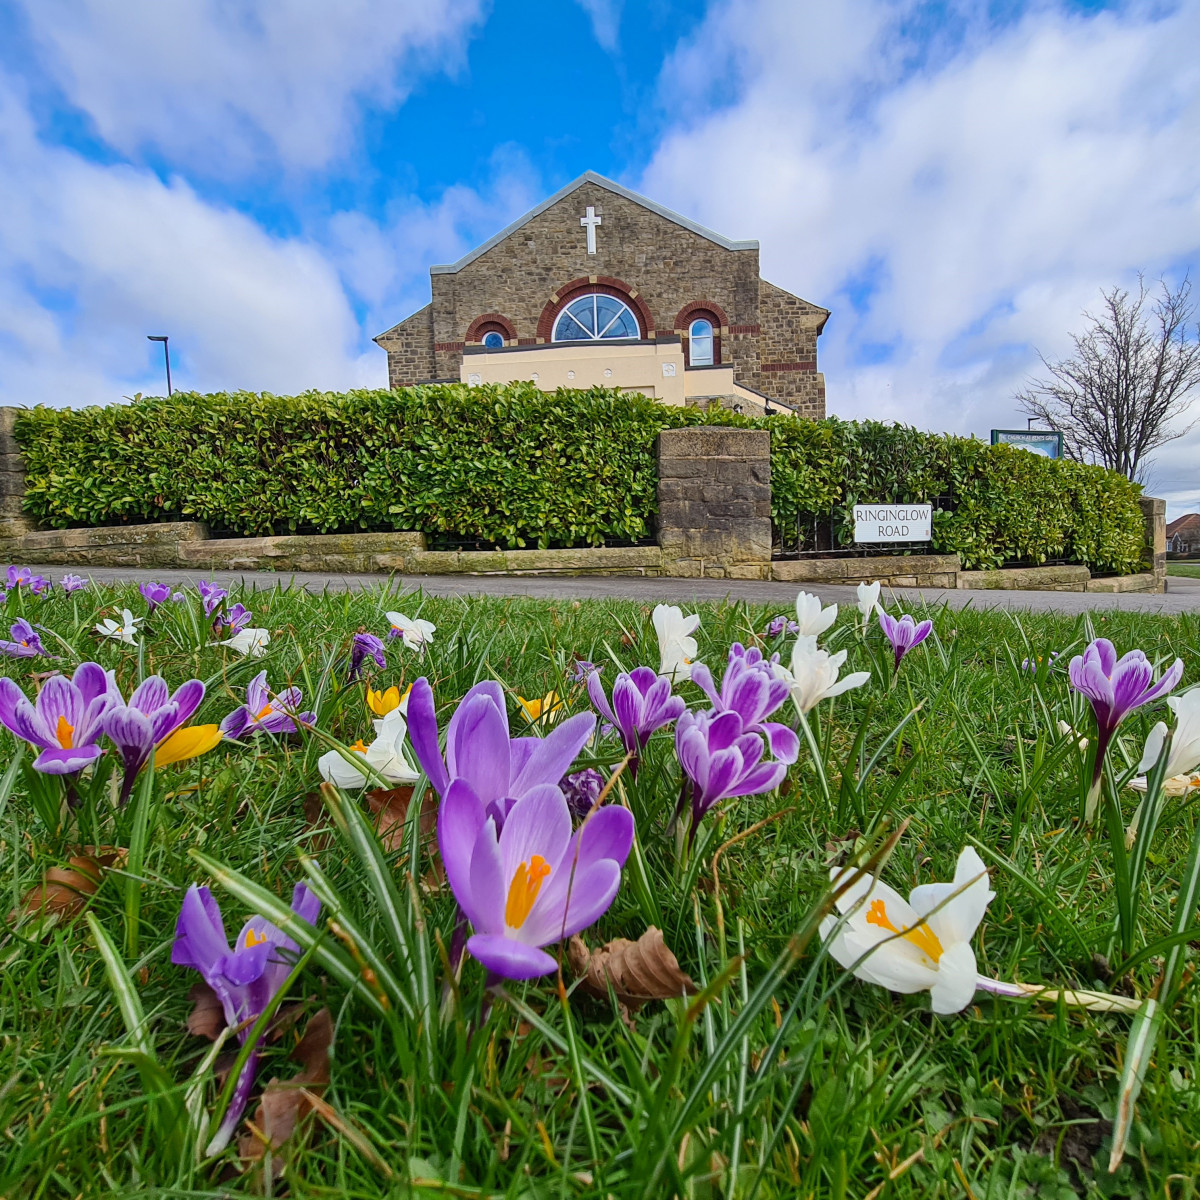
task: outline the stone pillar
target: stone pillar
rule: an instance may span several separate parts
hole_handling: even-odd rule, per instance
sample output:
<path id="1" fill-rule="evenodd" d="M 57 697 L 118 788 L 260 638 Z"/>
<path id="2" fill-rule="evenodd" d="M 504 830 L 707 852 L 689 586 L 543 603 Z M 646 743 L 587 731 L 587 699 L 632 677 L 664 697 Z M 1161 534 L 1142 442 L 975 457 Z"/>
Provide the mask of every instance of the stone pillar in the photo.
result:
<path id="1" fill-rule="evenodd" d="M 1166 589 L 1166 536 L 1165 499 L 1143 495 L 1139 500 L 1145 523 L 1145 544 L 1144 557 L 1146 561 L 1146 570 L 1153 572 L 1155 579 L 1155 591 L 1163 593 Z"/>
<path id="2" fill-rule="evenodd" d="M 13 434 L 15 419 L 22 410 L 12 407 L 0 407 L 0 539 L 19 536 L 33 528 L 33 522 L 23 515 L 23 501 L 26 489 L 24 461 Z"/>
<path id="3" fill-rule="evenodd" d="M 770 475 L 770 436 L 767 431 L 713 426 L 663 430 L 658 437 L 658 539 L 663 551 L 665 573 L 681 576 L 750 579 L 770 579 L 772 540 Z"/>

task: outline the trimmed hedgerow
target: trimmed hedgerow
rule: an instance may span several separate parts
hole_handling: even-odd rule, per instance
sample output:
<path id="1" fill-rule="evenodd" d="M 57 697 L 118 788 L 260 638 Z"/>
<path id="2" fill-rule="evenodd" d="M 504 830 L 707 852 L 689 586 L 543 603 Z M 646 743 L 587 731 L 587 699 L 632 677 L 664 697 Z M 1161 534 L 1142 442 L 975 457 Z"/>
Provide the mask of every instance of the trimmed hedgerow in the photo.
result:
<path id="1" fill-rule="evenodd" d="M 1143 533 L 1137 486 L 1103 469 L 1041 458 L 1026 451 L 875 422 L 809 421 L 782 415 L 756 419 L 722 410 L 671 409 L 649 399 L 598 389 L 544 394 L 528 383 L 479 388 L 449 385 L 287 397 L 246 393 L 139 398 L 125 405 L 74 410 L 39 407 L 21 414 L 14 430 L 27 464 L 26 511 L 54 528 L 190 518 L 206 521 L 214 531 L 242 535 L 314 531 L 413 530 L 492 545 L 553 547 L 641 541 L 652 536 L 656 502 L 655 437 L 664 428 L 717 423 L 771 430 L 773 517 L 780 532 L 793 531 L 801 519 L 831 519 L 839 542 L 850 543 L 854 502 L 935 500 L 934 549 L 960 553 L 966 568 L 1056 558 L 1086 563 L 1096 572 L 1128 573 L 1140 568 Z"/>

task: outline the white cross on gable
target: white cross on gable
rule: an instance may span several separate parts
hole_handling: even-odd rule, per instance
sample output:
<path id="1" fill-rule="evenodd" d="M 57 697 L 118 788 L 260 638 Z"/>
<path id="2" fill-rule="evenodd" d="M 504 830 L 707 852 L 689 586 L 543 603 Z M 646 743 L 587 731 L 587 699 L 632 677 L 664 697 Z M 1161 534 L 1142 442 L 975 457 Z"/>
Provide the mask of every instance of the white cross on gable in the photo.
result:
<path id="1" fill-rule="evenodd" d="M 594 206 L 586 206 L 586 215 L 580 218 L 580 225 L 586 227 L 587 247 L 587 255 L 596 255 L 596 227 L 602 224 L 602 218 L 597 214 Z"/>

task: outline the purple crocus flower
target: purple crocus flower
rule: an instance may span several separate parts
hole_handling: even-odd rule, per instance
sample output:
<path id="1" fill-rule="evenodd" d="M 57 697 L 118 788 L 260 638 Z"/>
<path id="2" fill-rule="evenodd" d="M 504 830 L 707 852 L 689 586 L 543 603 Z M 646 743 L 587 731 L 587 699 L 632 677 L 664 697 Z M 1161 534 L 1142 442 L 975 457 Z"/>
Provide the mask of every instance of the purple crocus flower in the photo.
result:
<path id="1" fill-rule="evenodd" d="M 686 702 L 680 697 L 673 695 L 670 677 L 658 675 L 651 667 L 641 666 L 628 673 L 622 673 L 614 681 L 611 706 L 606 696 L 598 674 L 588 675 L 586 685 L 592 704 L 620 733 L 627 753 L 631 754 L 630 767 L 631 777 L 636 777 L 638 762 L 652 733 L 682 716 L 686 709 Z"/>
<path id="2" fill-rule="evenodd" d="M 1071 686 L 1091 702 L 1097 724 L 1094 773 L 1086 804 L 1085 820 L 1090 822 L 1094 817 L 1098 800 L 1106 751 L 1116 729 L 1129 713 L 1168 694 L 1178 683 L 1185 667 L 1179 657 L 1155 685 L 1153 678 L 1153 667 L 1142 650 L 1135 649 L 1118 658 L 1112 641 L 1099 637 L 1087 647 L 1083 655 L 1072 658 L 1068 671 Z"/>
<path id="3" fill-rule="evenodd" d="M 549 785 L 557 792 L 557 783 L 565 775 L 595 727 L 595 717 L 585 712 L 560 721 L 546 737 L 510 737 L 503 690 L 494 680 L 478 683 L 467 692 L 450 719 L 445 738 L 445 759 L 440 750 L 432 689 L 424 676 L 414 682 L 408 704 L 408 732 L 415 754 L 432 787 L 445 802 L 451 783 L 462 779 L 501 826 L 512 804 L 536 789 Z"/>
<path id="4" fill-rule="evenodd" d="M 227 631 L 231 636 L 235 635 L 248 625 L 252 617 L 252 612 L 240 602 L 218 614 L 214 623 L 214 632 L 219 636 L 223 631 Z"/>
<path id="5" fill-rule="evenodd" d="M 206 616 L 211 616 L 217 607 L 228 595 L 228 591 L 213 582 L 198 581 L 197 586 Z"/>
<path id="6" fill-rule="evenodd" d="M 60 581 L 60 586 L 64 593 L 69 594 L 88 587 L 88 581 L 82 577 L 74 574 L 65 574 Z"/>
<path id="7" fill-rule="evenodd" d="M 918 623 L 907 613 L 896 619 L 880 608 L 877 615 L 880 625 L 892 646 L 894 651 L 894 669 L 898 670 L 903 657 L 912 649 L 928 637 L 932 629 L 932 620 L 926 619 Z"/>
<path id="8" fill-rule="evenodd" d="M 367 659 L 372 659 L 381 670 L 386 668 L 385 646 L 381 639 L 372 633 L 360 632 L 354 635 L 352 642 L 349 673 L 348 678 L 350 682 L 357 680 Z"/>
<path id="9" fill-rule="evenodd" d="M 438 815 L 438 840 L 447 879 L 463 914 L 475 928 L 466 948 L 492 975 L 520 981 L 555 971 L 557 963 L 542 947 L 565 940 L 594 923 L 609 908 L 620 886 L 622 868 L 632 845 L 635 824 L 630 811 L 615 804 L 598 809 L 574 835 L 567 802 L 557 786 L 541 783 L 514 801 L 501 827 L 487 804 L 464 777 L 450 782 Z"/>
<path id="10" fill-rule="evenodd" d="M 146 582 L 139 585 L 139 592 L 147 603 L 149 613 L 153 613 L 158 607 L 169 599 L 171 590 L 169 585 L 155 582 Z"/>
<path id="11" fill-rule="evenodd" d="M 292 685 L 274 696 L 268 688 L 264 669 L 247 684 L 245 705 L 233 711 L 219 724 L 224 737 L 236 739 L 248 732 L 288 733 L 297 731 L 297 723 L 306 725 L 315 724 L 315 712 L 297 712 L 302 702 L 302 691 Z"/>
<path id="12" fill-rule="evenodd" d="M 39 595 L 52 586 L 49 580 L 42 576 L 34 574 L 31 568 L 10 565 L 7 570 L 7 585 L 10 590 L 24 588 L 28 589 L 32 594 Z"/>
<path id="13" fill-rule="evenodd" d="M 152 749 L 185 724 L 199 706 L 205 694 L 205 685 L 198 679 L 188 680 L 171 695 L 165 681 L 156 675 L 146 678 L 133 692 L 127 704 L 123 703 L 118 696 L 104 717 L 104 731 L 122 756 L 125 770 L 119 803 L 127 802 L 137 776 L 148 760 Z"/>
<path id="14" fill-rule="evenodd" d="M 570 678 L 571 682 L 577 684 L 585 682 L 592 674 L 600 672 L 604 668 L 587 660 L 580 659 L 575 661 Z"/>
<path id="15" fill-rule="evenodd" d="M 74 774 L 97 760 L 102 752 L 98 742 L 103 732 L 103 719 L 113 699 L 108 675 L 98 663 L 86 662 L 78 667 L 71 679 L 56 674 L 47 680 L 32 704 L 10 678 L 0 678 L 0 721 L 12 734 L 42 751 L 32 765 L 42 773 L 62 775 Z"/>
<path id="16" fill-rule="evenodd" d="M 39 635 L 31 624 L 23 619 L 19 619 L 10 628 L 11 640 L 0 639 L 0 653 L 9 657 L 26 658 L 43 656 L 47 654 Z"/>
<path id="17" fill-rule="evenodd" d="M 230 949 L 220 910 L 208 887 L 193 885 L 187 890 L 177 923 L 171 962 L 198 971 L 220 1000 L 228 1027 L 247 1026 L 237 1034 L 244 1045 L 252 1026 L 287 979 L 299 955 L 299 946 L 286 934 L 260 915 L 248 920 Z M 207 1150 L 210 1156 L 219 1152 L 228 1142 L 238 1126 L 252 1090 L 260 1058 L 257 1044 L 247 1059 L 222 1122 Z M 310 925 L 315 923 L 320 911 L 320 901 L 302 882 L 294 887 L 291 909 Z"/>
<path id="18" fill-rule="evenodd" d="M 743 734 L 760 734 L 765 735 L 772 757 L 786 764 L 794 763 L 798 759 L 800 744 L 798 734 L 787 725 L 765 719 L 785 704 L 790 694 L 789 683 L 774 672 L 772 661 L 766 660 L 758 648 L 747 649 L 736 642 L 730 649 L 727 666 L 719 694 L 715 688 L 710 670 L 702 663 L 694 664 L 691 680 L 704 691 L 717 711 L 736 711 L 741 718 Z"/>
<path id="19" fill-rule="evenodd" d="M 786 632 L 790 634 L 799 632 L 799 626 L 795 621 L 791 621 L 786 615 L 779 615 L 771 620 L 766 629 L 765 636 L 771 639 L 777 638 Z"/>
<path id="20" fill-rule="evenodd" d="M 599 771 L 593 768 L 585 768 L 579 771 L 569 774 L 561 780 L 559 786 L 564 795 L 573 818 L 582 820 L 592 809 L 604 788 L 605 780 Z"/>
<path id="21" fill-rule="evenodd" d="M 690 836 L 694 837 L 700 821 L 708 811 L 725 799 L 764 793 L 776 788 L 786 775 L 787 766 L 781 762 L 763 762 L 764 742 L 759 734 L 746 732 L 738 711 L 731 709 L 726 711 L 710 710 L 685 713 L 678 721 L 675 734 L 676 752 L 685 777 L 685 784 L 676 815 L 680 814 L 690 794 L 692 817 Z"/>

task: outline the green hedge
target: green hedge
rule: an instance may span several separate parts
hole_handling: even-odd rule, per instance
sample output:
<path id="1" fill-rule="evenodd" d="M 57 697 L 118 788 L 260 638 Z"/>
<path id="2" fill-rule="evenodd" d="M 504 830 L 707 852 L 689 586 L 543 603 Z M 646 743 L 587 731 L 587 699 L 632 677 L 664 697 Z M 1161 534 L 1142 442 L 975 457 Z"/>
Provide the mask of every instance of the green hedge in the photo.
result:
<path id="1" fill-rule="evenodd" d="M 793 531 L 802 515 L 832 518 L 840 542 L 850 542 L 854 502 L 947 500 L 934 519 L 934 548 L 960 554 L 967 568 L 1060 558 L 1086 563 L 1096 572 L 1128 573 L 1140 568 L 1143 532 L 1137 486 L 1103 469 L 1044 459 L 1025 451 L 874 422 L 807 421 L 783 415 L 757 419 L 727 412 L 668 408 L 646 398 L 597 389 L 545 395 L 528 383 L 469 389 L 460 385 L 285 397 L 247 393 L 138 398 L 129 404 L 76 410 L 39 407 L 20 414 L 15 431 L 27 463 L 26 511 L 54 528 L 187 518 L 204 520 L 217 532 L 250 535 L 300 531 L 415 530 L 504 546 L 572 546 L 644 540 L 652 535 L 656 502 L 655 437 L 662 428 L 718 423 L 771 430 L 773 514 L 778 529 Z"/>

